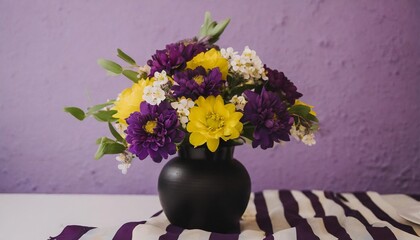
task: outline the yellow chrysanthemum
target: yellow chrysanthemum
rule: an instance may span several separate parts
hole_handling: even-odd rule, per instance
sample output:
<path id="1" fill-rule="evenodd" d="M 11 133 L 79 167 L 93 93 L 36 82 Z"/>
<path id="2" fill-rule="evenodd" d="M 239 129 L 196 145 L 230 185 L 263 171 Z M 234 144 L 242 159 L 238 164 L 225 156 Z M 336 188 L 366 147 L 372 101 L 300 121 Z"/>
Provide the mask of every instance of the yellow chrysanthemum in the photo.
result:
<path id="1" fill-rule="evenodd" d="M 190 69 L 194 69 L 197 67 L 201 66 L 205 68 L 207 70 L 219 67 L 219 69 L 222 74 L 222 79 L 225 81 L 228 73 L 228 62 L 222 55 L 219 51 L 213 48 L 206 52 L 203 52 L 197 55 L 191 60 L 188 62 L 186 67 Z"/>
<path id="2" fill-rule="evenodd" d="M 205 98 L 201 96 L 194 102 L 198 105 L 190 109 L 189 120 L 187 127 L 187 131 L 191 133 L 189 140 L 191 144 L 195 147 L 202 145 L 206 143 L 209 150 L 215 152 L 219 145 L 220 137 L 225 141 L 238 138 L 243 128 L 243 125 L 240 121 L 243 114 L 235 111 L 235 104 L 224 104 L 223 98 L 220 95 L 216 97 L 212 96 Z"/>
<path id="3" fill-rule="evenodd" d="M 295 100 L 295 104 L 293 105 L 301 105 L 309 107 L 311 109 L 310 114 L 313 114 L 311 115 L 316 116 L 316 112 L 312 109 L 315 107 L 304 102 L 299 100 Z"/>
<path id="4" fill-rule="evenodd" d="M 127 125 L 125 119 L 129 117 L 131 113 L 135 112 L 140 110 L 140 104 L 143 100 L 143 96 L 144 88 L 149 85 L 152 85 L 153 81 L 148 79 L 144 80 L 141 80 L 137 83 L 133 84 L 131 88 L 124 89 L 120 94 L 112 109 L 118 112 L 112 116 L 118 119 L 119 123 L 124 124 L 122 125 Z"/>

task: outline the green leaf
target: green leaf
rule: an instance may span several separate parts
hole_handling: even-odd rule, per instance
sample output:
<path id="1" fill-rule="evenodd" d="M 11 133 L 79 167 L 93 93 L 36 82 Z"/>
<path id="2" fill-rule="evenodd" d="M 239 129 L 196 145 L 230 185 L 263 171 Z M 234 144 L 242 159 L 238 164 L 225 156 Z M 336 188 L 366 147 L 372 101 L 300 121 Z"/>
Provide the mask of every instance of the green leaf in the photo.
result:
<path id="1" fill-rule="evenodd" d="M 232 96 L 236 95 L 240 96 L 245 90 L 247 90 L 255 88 L 255 85 L 250 84 L 246 84 L 244 85 L 239 87 L 233 88 L 232 87 L 231 94 Z"/>
<path id="2" fill-rule="evenodd" d="M 204 22 L 200 29 L 198 36 L 199 40 L 208 38 L 207 39 L 207 41 L 212 44 L 216 42 L 219 38 L 222 33 L 229 23 L 231 19 L 227 19 L 220 23 L 218 23 L 215 21 L 213 21 L 210 12 L 207 11 L 205 14 Z"/>
<path id="3" fill-rule="evenodd" d="M 227 76 L 227 80 L 229 88 L 233 88 L 238 86 L 236 85 L 242 84 L 240 83 L 245 82 L 243 78 L 235 76 L 229 75 Z"/>
<path id="4" fill-rule="evenodd" d="M 106 75 L 109 76 L 113 76 L 111 77 L 115 76 L 119 76 L 121 74 L 117 74 L 110 71 L 106 71 Z"/>
<path id="5" fill-rule="evenodd" d="M 309 115 L 310 109 L 310 107 L 302 105 L 293 105 L 293 106 L 288 109 L 290 110 L 288 110 L 290 114 L 299 116 L 304 118 L 307 119 L 307 115 Z"/>
<path id="6" fill-rule="evenodd" d="M 120 65 L 112 61 L 104 59 L 100 59 L 96 62 L 98 62 L 98 64 L 108 71 L 116 74 L 120 74 L 122 73 L 123 69 Z"/>
<path id="7" fill-rule="evenodd" d="M 227 26 L 230 22 L 230 19 L 227 19 L 222 22 L 223 23 L 218 23 L 214 28 L 210 30 L 209 35 L 212 36 L 209 40 L 210 43 L 214 43 L 218 41 L 221 35 L 224 31 Z"/>
<path id="8" fill-rule="evenodd" d="M 93 114 L 94 118 L 99 121 L 106 122 L 113 122 L 117 120 L 117 119 L 112 117 L 113 115 L 117 113 L 117 111 L 116 110 L 112 110 L 106 111 L 100 110 L 102 111 L 98 111 L 94 113 Z"/>
<path id="9" fill-rule="evenodd" d="M 211 23 L 213 22 L 211 16 L 210 12 L 206 11 L 205 13 L 204 22 L 200 29 L 199 36 L 200 38 L 203 37 L 207 36 L 207 32 L 209 28 Z"/>
<path id="10" fill-rule="evenodd" d="M 319 121 L 316 116 L 313 115 L 309 113 L 307 116 L 307 120 L 309 120 L 313 122 L 319 122 Z"/>
<path id="11" fill-rule="evenodd" d="M 293 105 L 293 106 L 288 109 L 290 110 L 288 110 L 290 114 L 295 115 L 306 120 L 307 121 L 318 122 L 318 118 L 310 113 L 311 109 L 310 107 L 302 105 Z"/>
<path id="12" fill-rule="evenodd" d="M 108 121 L 108 126 L 111 133 L 116 139 L 118 141 L 122 143 L 125 143 L 125 141 L 122 137 L 116 130 L 113 125 L 109 122 Z"/>
<path id="13" fill-rule="evenodd" d="M 75 107 L 66 107 L 65 106 L 64 111 L 69 113 L 76 118 L 81 121 L 85 119 L 86 116 L 83 110 L 79 108 Z"/>
<path id="14" fill-rule="evenodd" d="M 135 60 L 134 60 L 120 49 L 117 49 L 118 53 L 118 57 L 119 57 L 123 60 L 131 65 L 135 66 L 136 64 Z"/>
<path id="15" fill-rule="evenodd" d="M 315 124 L 311 126 L 310 129 L 311 131 L 315 132 L 319 130 L 319 125 L 317 124 Z"/>
<path id="16" fill-rule="evenodd" d="M 106 107 L 114 104 L 115 100 L 112 100 L 105 103 L 96 105 L 95 105 L 87 109 L 89 110 L 87 112 L 86 115 L 91 115 L 96 112 L 105 108 Z"/>
<path id="17" fill-rule="evenodd" d="M 97 139 L 96 142 L 97 145 L 101 144 L 101 142 L 113 143 L 116 141 L 106 137 L 101 137 Z"/>
<path id="18" fill-rule="evenodd" d="M 98 145 L 101 143 L 103 137 L 101 137 L 97 139 L 95 143 Z"/>
<path id="19" fill-rule="evenodd" d="M 139 81 L 139 77 L 138 79 L 137 77 L 139 73 L 131 70 L 123 70 L 122 74 L 127 77 L 127 78 L 131 80 L 135 83 L 137 83 Z"/>
<path id="20" fill-rule="evenodd" d="M 95 154 L 95 158 L 96 160 L 100 159 L 103 155 L 108 154 L 116 154 L 124 152 L 126 149 L 127 148 L 123 145 L 105 137 L 104 136 L 101 140 L 99 144 L 99 146 Z"/>

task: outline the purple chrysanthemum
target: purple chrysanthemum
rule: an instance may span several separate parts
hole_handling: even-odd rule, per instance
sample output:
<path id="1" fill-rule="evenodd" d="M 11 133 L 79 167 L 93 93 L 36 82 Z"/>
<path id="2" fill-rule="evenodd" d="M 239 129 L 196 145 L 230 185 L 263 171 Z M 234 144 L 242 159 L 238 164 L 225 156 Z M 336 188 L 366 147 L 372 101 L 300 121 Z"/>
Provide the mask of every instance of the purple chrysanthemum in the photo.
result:
<path id="1" fill-rule="evenodd" d="M 297 91 L 297 87 L 285 76 L 283 72 L 279 72 L 278 70 L 273 70 L 265 66 L 264 66 L 267 71 L 268 82 L 266 86 L 268 90 L 281 93 L 292 106 L 297 98 L 298 99 L 303 96 L 302 95 L 302 94 Z"/>
<path id="2" fill-rule="evenodd" d="M 206 51 L 206 46 L 202 43 L 193 42 L 189 41 L 185 42 L 182 41 L 180 42 L 166 45 L 166 48 L 162 50 L 157 50 L 150 60 L 147 61 L 147 63 L 151 68 L 150 75 L 148 76 L 153 76 L 155 72 L 160 72 L 163 70 L 165 70 L 167 74 L 171 75 L 177 71 L 185 68 L 186 62 L 190 60 L 195 56 L 200 53 Z"/>
<path id="3" fill-rule="evenodd" d="M 200 96 L 206 97 L 211 95 L 216 96 L 220 94 L 220 90 L 223 85 L 222 75 L 219 68 L 213 68 L 207 73 L 205 69 L 201 66 L 194 69 L 195 70 L 187 69 L 183 72 L 179 72 L 174 75 L 174 80 L 177 84 L 172 86 L 173 93 L 175 97 L 181 97 L 192 98 L 190 99 L 195 100 Z"/>
<path id="4" fill-rule="evenodd" d="M 176 110 L 172 109 L 169 103 L 163 102 L 159 105 L 151 105 L 143 101 L 140 106 L 140 112 L 133 112 L 127 119 L 128 127 L 126 131 L 126 139 L 129 144 L 129 151 L 134 154 L 142 160 L 149 156 L 156 162 L 161 162 L 162 158 L 168 159 L 168 155 L 176 154 L 176 147 L 175 143 L 181 142 L 184 136 L 184 132 L 179 129 L 179 123 Z"/>
<path id="5" fill-rule="evenodd" d="M 263 88 L 260 94 L 254 92 L 249 90 L 245 91 L 244 93 L 248 101 L 244 108 L 244 115 L 242 119 L 243 122 L 249 122 L 256 127 L 253 135 L 254 139 L 252 143 L 253 149 L 260 145 L 262 149 L 273 148 L 274 142 L 285 141 L 290 141 L 289 135 L 291 127 L 293 123 L 293 118 L 288 113 L 285 104 L 281 102 L 280 98 L 276 93 L 267 91 Z"/>

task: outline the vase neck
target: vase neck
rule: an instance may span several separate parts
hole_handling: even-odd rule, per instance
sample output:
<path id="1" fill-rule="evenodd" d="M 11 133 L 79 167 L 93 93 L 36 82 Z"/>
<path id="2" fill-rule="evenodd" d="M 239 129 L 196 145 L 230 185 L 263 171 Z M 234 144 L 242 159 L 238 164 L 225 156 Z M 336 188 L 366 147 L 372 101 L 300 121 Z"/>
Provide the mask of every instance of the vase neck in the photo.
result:
<path id="1" fill-rule="evenodd" d="M 219 148 L 214 152 L 209 151 L 207 147 L 203 146 L 195 148 L 192 146 L 181 146 L 178 152 L 179 156 L 183 159 L 192 160 L 211 160 L 215 161 L 226 160 L 232 160 L 235 146 L 219 146 Z"/>

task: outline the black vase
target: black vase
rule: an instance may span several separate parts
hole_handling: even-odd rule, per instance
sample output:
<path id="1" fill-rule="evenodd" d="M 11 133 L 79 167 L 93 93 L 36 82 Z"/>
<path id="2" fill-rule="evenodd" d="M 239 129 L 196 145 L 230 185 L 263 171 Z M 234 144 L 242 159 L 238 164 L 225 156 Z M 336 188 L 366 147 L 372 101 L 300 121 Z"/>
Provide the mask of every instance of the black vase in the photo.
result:
<path id="1" fill-rule="evenodd" d="M 239 232 L 239 221 L 247 206 L 249 200 L 251 188 L 251 183 L 249 175 L 246 169 L 240 162 L 233 158 L 234 146 L 221 146 L 213 153 L 209 151 L 206 146 L 195 148 L 191 146 L 184 146 L 179 149 L 178 156 L 169 161 L 163 168 L 160 174 L 158 182 L 158 188 L 160 201 L 164 212 L 170 222 L 175 225 L 187 229 L 200 229 L 213 232 L 224 233 L 230 233 Z"/>

